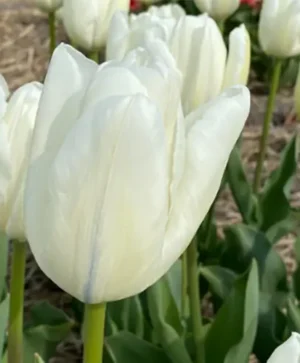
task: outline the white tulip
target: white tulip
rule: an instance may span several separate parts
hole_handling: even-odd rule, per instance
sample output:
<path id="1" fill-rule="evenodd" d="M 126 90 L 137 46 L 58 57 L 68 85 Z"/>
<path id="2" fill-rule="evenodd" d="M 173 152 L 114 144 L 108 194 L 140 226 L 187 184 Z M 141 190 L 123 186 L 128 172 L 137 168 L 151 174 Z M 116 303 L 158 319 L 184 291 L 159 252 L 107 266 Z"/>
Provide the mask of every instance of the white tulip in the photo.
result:
<path id="1" fill-rule="evenodd" d="M 35 0 L 37 6 L 42 10 L 46 12 L 53 12 L 60 8 L 62 6 L 63 0 Z"/>
<path id="2" fill-rule="evenodd" d="M 215 21 L 206 14 L 198 16 L 182 16 L 177 19 L 173 17 L 162 18 L 148 13 L 136 16 L 132 18 L 118 11 L 114 16 L 110 26 L 107 44 L 107 59 L 122 59 L 126 53 L 139 46 L 143 46 L 149 39 L 158 38 L 164 41 L 170 50 L 183 77 L 182 90 L 182 99 L 185 115 L 219 94 L 224 88 L 238 84 L 247 84 L 250 65 L 250 37 L 244 25 L 233 30 L 230 35 L 228 59 L 226 46 L 221 33 Z"/>
<path id="3" fill-rule="evenodd" d="M 8 86 L 3 76 L 0 73 L 0 120 L 6 111 L 7 103 L 6 101 L 9 95 L 9 91 Z"/>
<path id="4" fill-rule="evenodd" d="M 25 240 L 25 235 L 23 217 L 23 209 L 24 187 L 28 163 L 28 157 L 31 140 L 42 85 L 36 82 L 32 82 L 23 86 L 13 93 L 8 103 L 5 111 L 0 119 L 0 228 L 5 231 L 8 237 L 20 240 Z M 2 104 L 1 97 L 0 91 L 0 104 Z"/>
<path id="5" fill-rule="evenodd" d="M 269 55 L 281 58 L 291 57 L 300 54 L 300 0 L 264 0 L 262 4 L 262 9 L 260 14 L 259 27 L 259 38 L 261 46 L 264 52 Z"/>
<path id="6" fill-rule="evenodd" d="M 209 14 L 210 16 L 219 21 L 225 20 L 237 10 L 240 4 L 240 0 L 194 0 L 195 3 L 198 8 L 201 12 L 205 12 Z"/>
<path id="7" fill-rule="evenodd" d="M 129 9 L 129 4 L 130 0 L 64 0 L 62 17 L 66 31 L 71 40 L 81 47 L 89 51 L 98 51 L 105 45 L 106 41 L 108 28 L 115 10 L 128 11 Z"/>
<path id="8" fill-rule="evenodd" d="M 105 63 L 99 67 L 69 46 L 62 45 L 57 48 L 50 63 L 38 112 L 25 195 L 25 222 L 29 243 L 37 262 L 46 275 L 67 292 L 86 303 L 95 303 L 120 299 L 139 293 L 158 280 L 179 257 L 188 245 L 216 196 L 229 155 L 241 132 L 249 112 L 250 98 L 248 89 L 242 86 L 229 89 L 218 98 L 183 119 L 180 100 L 180 77 L 173 58 L 162 41 L 156 40 L 132 52 L 121 62 L 116 61 Z"/>
<path id="9" fill-rule="evenodd" d="M 285 362 L 292 363 L 299 363 L 300 359 L 300 334 L 293 332 L 290 338 L 277 348 L 275 350 L 271 356 L 268 360 L 267 363 L 281 363 Z"/>
<path id="10" fill-rule="evenodd" d="M 294 92 L 294 98 L 295 108 L 296 114 L 299 120 L 300 120 L 300 64 L 299 67 L 296 82 Z"/>
<path id="11" fill-rule="evenodd" d="M 242 24 L 231 32 L 229 36 L 229 52 L 227 60 L 223 84 L 223 88 L 230 87 L 237 84 L 247 84 L 249 74 L 251 58 L 251 42 L 249 34 L 245 26 Z"/>
<path id="12" fill-rule="evenodd" d="M 157 16 L 161 18 L 170 18 L 177 19 L 177 20 L 182 16 L 186 15 L 185 11 L 182 7 L 177 4 L 166 4 L 168 5 L 156 6 L 151 6 L 148 10 L 149 14 Z"/>

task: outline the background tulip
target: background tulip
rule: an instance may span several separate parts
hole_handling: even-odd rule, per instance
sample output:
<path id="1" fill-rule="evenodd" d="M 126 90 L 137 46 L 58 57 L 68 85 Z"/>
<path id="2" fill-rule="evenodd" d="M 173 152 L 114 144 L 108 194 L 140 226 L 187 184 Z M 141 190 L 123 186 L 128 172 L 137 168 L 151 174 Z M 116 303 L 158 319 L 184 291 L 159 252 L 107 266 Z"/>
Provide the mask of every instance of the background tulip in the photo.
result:
<path id="1" fill-rule="evenodd" d="M 300 336 L 299 334 L 294 332 L 288 340 L 281 345 L 276 349 L 268 360 L 267 363 L 281 363 L 285 362 L 292 363 L 298 363 L 300 359 Z"/>
<path id="2" fill-rule="evenodd" d="M 42 86 L 38 82 L 33 82 L 25 85 L 18 89 L 11 97 L 7 105 L 6 111 L 2 116 L 0 122 L 0 164 L 1 168 L 0 179 L 0 226 L 10 238 L 21 240 L 25 240 L 25 235 L 23 219 L 23 202 L 24 184 L 28 162 L 28 156 L 35 119 Z"/>
<path id="3" fill-rule="evenodd" d="M 205 12 L 209 14 L 210 16 L 219 21 L 225 20 L 226 19 L 231 15 L 238 9 L 240 2 L 240 0 L 194 0 L 195 3 L 198 8 L 201 12 Z"/>
<path id="4" fill-rule="evenodd" d="M 115 11 L 118 10 L 129 11 L 130 0 L 65 0 L 63 4 L 63 22 L 68 35 L 73 42 L 79 46 L 89 51 L 96 51 L 102 48 L 106 44 L 107 31 L 112 17 Z"/>
<path id="5" fill-rule="evenodd" d="M 136 16 L 132 18 L 118 11 L 114 16 L 110 26 L 107 45 L 107 59 L 122 59 L 126 53 L 136 47 L 141 46 L 150 38 L 159 38 L 165 42 L 175 59 L 177 66 L 182 73 L 183 78 L 182 87 L 182 101 L 185 115 L 200 105 L 208 101 L 220 93 L 222 89 L 237 84 L 246 84 L 248 79 L 250 64 L 250 37 L 244 25 L 233 30 L 230 35 L 229 53 L 227 58 L 227 50 L 221 33 L 215 21 L 206 14 L 198 16 L 186 16 L 161 18 L 148 13 Z"/>
<path id="6" fill-rule="evenodd" d="M 180 78 L 174 60 L 162 40 L 147 43 L 147 49 L 140 48 L 132 52 L 121 62 L 110 62 L 99 67 L 69 46 L 61 45 L 55 52 L 49 67 L 40 104 L 32 146 L 31 160 L 26 187 L 25 220 L 29 243 L 37 261 L 44 272 L 63 289 L 84 302 L 93 303 L 121 299 L 140 292 L 152 284 L 164 274 L 186 248 L 208 210 L 217 193 L 228 157 L 241 131 L 249 112 L 249 92 L 244 86 L 230 89 L 217 99 L 192 113 L 184 121 L 180 101 Z"/>
<path id="7" fill-rule="evenodd" d="M 53 12 L 60 8 L 62 6 L 63 0 L 35 0 L 37 6 L 42 10 L 46 12 Z"/>
<path id="8" fill-rule="evenodd" d="M 177 4 L 169 4 L 165 5 L 157 6 L 152 6 L 148 9 L 148 13 L 155 15 L 161 18 L 173 18 L 178 20 L 180 17 L 186 15 L 185 11 L 182 7 Z"/>
<path id="9" fill-rule="evenodd" d="M 266 54 L 281 58 L 284 58 L 300 54 L 300 0 L 287 0 L 283 1 L 279 0 L 264 0 L 262 4 L 262 9 L 260 14 L 259 27 L 259 39 L 262 48 Z"/>

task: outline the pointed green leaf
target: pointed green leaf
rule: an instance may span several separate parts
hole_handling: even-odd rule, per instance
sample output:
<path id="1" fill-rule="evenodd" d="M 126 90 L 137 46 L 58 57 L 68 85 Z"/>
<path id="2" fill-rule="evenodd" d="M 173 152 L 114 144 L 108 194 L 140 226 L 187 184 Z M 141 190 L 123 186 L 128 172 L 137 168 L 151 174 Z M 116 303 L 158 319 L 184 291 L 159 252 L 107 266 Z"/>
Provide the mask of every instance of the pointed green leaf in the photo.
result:
<path id="1" fill-rule="evenodd" d="M 154 345 L 142 340 L 134 335 L 128 332 L 121 332 L 113 336 L 105 337 L 105 346 L 107 353 L 110 357 L 110 360 L 114 363 L 171 363 L 171 362 L 163 351 L 163 350 L 159 348 Z"/>
<path id="2" fill-rule="evenodd" d="M 227 363 L 231 358 L 233 362 L 242 363 L 246 363 L 253 346 L 256 332 L 258 312 L 259 292 L 259 288 L 257 266 L 256 262 L 253 260 L 250 271 L 237 280 L 232 291 L 223 304 L 206 336 L 205 343 L 205 351 L 206 363 L 224 362 L 225 358 Z"/>
<path id="3" fill-rule="evenodd" d="M 3 301 L 0 304 L 0 356 L 2 354 L 6 337 L 6 332 L 8 323 L 9 305 L 9 295 L 7 294 Z"/>

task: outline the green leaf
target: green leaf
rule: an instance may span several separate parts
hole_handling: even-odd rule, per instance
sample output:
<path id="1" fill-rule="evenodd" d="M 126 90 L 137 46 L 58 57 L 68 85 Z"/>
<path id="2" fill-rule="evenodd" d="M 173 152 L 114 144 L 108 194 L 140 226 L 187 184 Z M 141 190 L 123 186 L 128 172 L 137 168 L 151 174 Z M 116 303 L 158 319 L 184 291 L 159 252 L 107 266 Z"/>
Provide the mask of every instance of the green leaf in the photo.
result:
<path id="1" fill-rule="evenodd" d="M 251 266 L 250 271 L 236 281 L 233 290 L 227 298 L 217 314 L 216 318 L 206 336 L 205 343 L 205 358 L 206 363 L 213 363 L 220 362 L 247 363 L 253 347 L 257 327 L 259 299 L 259 288 L 257 264 L 253 259 Z"/>
<path id="2" fill-rule="evenodd" d="M 261 286 L 261 291 L 273 294 L 278 290 L 285 292 L 289 290 L 287 285 L 286 268 L 282 260 L 276 251 L 272 247 L 271 243 L 264 234 L 253 227 L 242 224 L 237 224 L 229 227 L 225 230 L 225 241 L 226 249 L 222 258 L 222 265 L 230 268 L 238 272 L 243 272 L 248 268 L 253 258 L 257 259 Z"/>
<path id="3" fill-rule="evenodd" d="M 287 322 L 286 317 L 277 306 L 276 299 L 274 299 L 273 295 L 268 293 L 262 293 L 261 291 L 259 301 L 259 320 L 257 334 L 254 347 L 254 353 L 260 362 L 266 362 L 276 347 L 282 343 L 285 330 L 286 330 Z"/>
<path id="4" fill-rule="evenodd" d="M 24 362 L 30 362 L 35 353 L 38 353 L 44 360 L 48 361 L 55 351 L 57 344 L 67 337 L 70 332 L 72 327 L 74 324 L 67 316 L 64 312 L 52 306 L 47 302 L 39 302 L 31 309 L 30 320 L 24 329 Z"/>
<path id="5" fill-rule="evenodd" d="M 34 356 L 34 363 L 45 363 L 43 359 L 41 358 L 39 354 L 36 353 Z"/>
<path id="6" fill-rule="evenodd" d="M 179 312 L 170 287 L 167 276 L 164 276 L 155 284 L 150 287 L 146 292 L 149 312 L 152 324 L 153 324 L 154 332 L 167 355 L 168 355 L 172 362 L 185 363 L 192 363 L 182 338 L 183 328 L 181 324 Z"/>
<path id="7" fill-rule="evenodd" d="M 295 255 L 297 264 L 297 268 L 294 274 L 293 275 L 293 290 L 298 300 L 300 300 L 300 236 L 295 240 L 294 247 Z"/>
<path id="8" fill-rule="evenodd" d="M 258 211 L 257 212 L 258 205 L 257 198 L 253 193 L 251 185 L 248 179 L 245 171 L 243 165 L 240 155 L 239 149 L 236 145 L 231 153 L 227 166 L 226 170 L 226 174 L 232 193 L 233 197 L 242 216 L 244 222 L 250 224 L 255 224 L 257 219 Z"/>
<path id="9" fill-rule="evenodd" d="M 273 225 L 266 231 L 266 235 L 269 240 L 273 245 L 280 240 L 280 239 L 288 234 L 293 232 L 297 234 L 299 233 L 300 224 L 300 220 L 299 216 L 296 212 L 291 210 L 285 219 L 282 220 L 278 222 Z"/>
<path id="10" fill-rule="evenodd" d="M 237 276 L 233 271 L 223 267 L 217 265 L 213 266 L 201 266 L 199 269 L 200 274 L 206 279 L 210 286 L 212 292 L 222 299 L 226 298 L 230 292 L 235 281 Z"/>
<path id="11" fill-rule="evenodd" d="M 105 337 L 105 347 L 113 363 L 167 363 L 171 363 L 170 361 L 162 349 L 159 348 L 154 345 L 142 340 L 134 335 L 128 332 L 121 332 L 113 336 Z"/>
<path id="12" fill-rule="evenodd" d="M 289 215 L 290 209 L 289 199 L 292 182 L 297 168 L 297 144 L 295 135 L 283 151 L 280 165 L 271 175 L 265 186 L 265 187 L 260 196 L 260 201 L 259 199 L 262 215 L 262 222 L 260 227 L 264 232 L 275 224 L 285 219 Z"/>
<path id="13" fill-rule="evenodd" d="M 4 297 L 6 293 L 6 280 L 7 272 L 8 252 L 9 243 L 6 235 L 2 232 L 0 232 L 0 302 Z"/>
<path id="14" fill-rule="evenodd" d="M 108 303 L 107 310 L 107 314 L 111 320 L 114 326 L 114 332 L 116 327 L 117 330 L 123 330 L 131 332 L 139 336 L 139 337 L 143 337 L 144 327 L 144 319 L 142 307 L 141 303 L 138 296 L 134 296 L 129 298 L 121 300 Z"/>
<path id="15" fill-rule="evenodd" d="M 289 299 L 287 305 L 287 315 L 289 324 L 291 331 L 300 332 L 300 311 L 299 306 L 296 306 L 294 302 L 293 303 L 291 299 Z"/>
<path id="16" fill-rule="evenodd" d="M 6 335 L 6 331 L 8 323 L 9 303 L 9 295 L 7 294 L 3 301 L 0 304 L 0 358 L 1 356 L 3 351 Z"/>

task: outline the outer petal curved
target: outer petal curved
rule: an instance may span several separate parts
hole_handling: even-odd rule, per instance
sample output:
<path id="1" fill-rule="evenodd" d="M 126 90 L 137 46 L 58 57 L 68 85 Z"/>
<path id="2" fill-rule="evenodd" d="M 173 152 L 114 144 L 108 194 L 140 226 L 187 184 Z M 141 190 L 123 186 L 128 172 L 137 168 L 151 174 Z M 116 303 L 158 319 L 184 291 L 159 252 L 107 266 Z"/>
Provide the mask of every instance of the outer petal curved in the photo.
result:
<path id="1" fill-rule="evenodd" d="M 40 156 L 46 148 L 46 144 L 51 145 L 52 148 L 58 148 L 62 142 L 65 135 L 72 126 L 72 123 L 78 118 L 81 111 L 81 106 L 88 86 L 93 78 L 98 67 L 97 64 L 84 57 L 83 55 L 70 46 L 63 44 L 56 48 L 51 60 L 45 81 L 38 112 L 36 120 L 36 125 L 32 143 L 31 156 L 31 160 L 34 160 Z"/>
<path id="2" fill-rule="evenodd" d="M 281 345 L 276 349 L 268 360 L 267 363 L 281 363 L 285 362 L 292 363 L 298 363 L 300 358 L 300 336 L 298 333 L 294 332 L 288 340 Z"/>
<path id="3" fill-rule="evenodd" d="M 168 270 L 174 261 L 185 250 L 208 211 L 218 191 L 229 156 L 242 130 L 250 110 L 250 94 L 247 88 L 242 86 L 236 86 L 226 91 L 220 96 L 208 104 L 188 116 L 187 122 L 186 165 L 182 180 L 172 203 L 173 207 L 170 212 L 166 235 L 164 240 L 162 268 L 164 273 Z"/>
<path id="4" fill-rule="evenodd" d="M 152 281 L 153 272 L 158 268 L 167 218 L 168 192 L 167 160 L 163 122 L 155 106 L 144 96 L 137 95 L 129 97 L 112 97 L 101 102 L 80 118 L 69 133 L 49 169 L 43 159 L 48 159 L 47 151 L 30 167 L 26 192 L 25 215 L 26 224 L 30 245 L 38 263 L 46 274 L 63 289 L 84 302 L 91 303 L 120 299 L 138 293 L 146 288 Z"/>
<path id="5" fill-rule="evenodd" d="M 7 111 L 2 120 L 1 125 L 3 134 L 2 136 L 1 159 L 0 163 L 1 169 L 1 179 L 0 224 L 1 227 L 10 238 L 14 238 L 20 240 L 25 240 L 25 232 L 23 222 L 23 198 L 25 181 L 32 135 L 38 106 L 42 88 L 41 83 L 33 82 L 20 87 L 12 96 L 8 104 Z M 2 183 L 5 179 L 7 181 L 6 185 Z"/>

